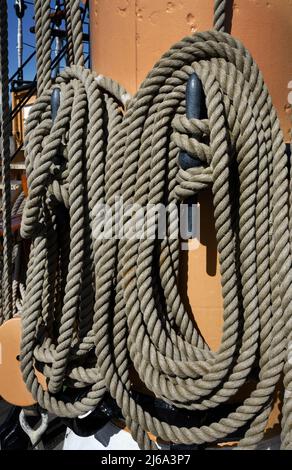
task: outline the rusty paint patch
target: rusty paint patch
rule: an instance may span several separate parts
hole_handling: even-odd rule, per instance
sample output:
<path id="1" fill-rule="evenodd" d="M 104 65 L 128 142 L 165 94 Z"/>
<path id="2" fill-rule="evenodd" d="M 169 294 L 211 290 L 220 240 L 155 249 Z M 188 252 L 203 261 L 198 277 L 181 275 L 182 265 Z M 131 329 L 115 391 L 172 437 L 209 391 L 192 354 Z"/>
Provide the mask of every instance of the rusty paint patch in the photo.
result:
<path id="1" fill-rule="evenodd" d="M 193 33 L 197 32 L 198 28 L 198 24 L 197 26 L 194 15 L 192 13 L 188 13 L 186 17 L 186 21 L 190 28 L 191 32 L 192 33 Z"/>
<path id="2" fill-rule="evenodd" d="M 173 13 L 175 10 L 175 6 L 174 2 L 168 2 L 167 4 L 166 13 Z"/>
<path id="3" fill-rule="evenodd" d="M 154 25 L 158 24 L 159 20 L 160 12 L 158 11 L 153 11 L 149 16 L 149 21 Z"/>
<path id="4" fill-rule="evenodd" d="M 127 12 L 127 10 L 129 6 L 129 0 L 120 0 L 118 5 L 117 8 L 118 13 L 122 16 L 125 16 Z"/>

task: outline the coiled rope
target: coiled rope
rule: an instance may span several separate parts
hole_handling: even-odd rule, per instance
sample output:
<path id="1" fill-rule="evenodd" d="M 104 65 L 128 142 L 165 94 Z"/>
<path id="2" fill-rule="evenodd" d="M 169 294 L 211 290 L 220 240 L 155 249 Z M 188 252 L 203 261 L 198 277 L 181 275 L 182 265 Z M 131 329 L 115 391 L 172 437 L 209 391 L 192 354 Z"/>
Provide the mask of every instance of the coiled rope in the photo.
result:
<path id="1" fill-rule="evenodd" d="M 106 341 L 108 359 L 101 366 L 107 378 L 106 385 L 115 398 L 140 445 L 149 447 L 146 430 L 172 442 L 199 443 L 218 441 L 249 423 L 249 428 L 240 444 L 241 448 L 253 448 L 262 439 L 271 407 L 275 387 L 280 377 L 286 355 L 284 325 L 290 314 L 291 255 L 289 242 L 287 157 L 277 117 L 261 75 L 250 55 L 238 41 L 223 33 L 207 32 L 186 39 L 175 45 L 153 69 L 133 100 L 123 123 L 127 135 L 122 152 L 125 156 L 122 191 L 125 205 L 133 201 L 143 206 L 162 203 L 169 205 L 172 201 L 184 199 L 211 185 L 213 193 L 218 247 L 220 258 L 224 307 L 224 327 L 221 347 L 217 353 L 213 353 L 193 325 L 180 299 L 177 285 L 179 242 L 172 239 L 169 225 L 167 240 L 121 240 L 119 248 L 119 266 L 120 278 L 113 327 L 109 318 Z M 211 409 L 225 402 L 238 391 L 247 380 L 260 355 L 257 387 L 233 413 L 209 425 L 190 429 L 171 426 L 154 418 L 131 398 L 129 368 L 132 361 L 141 379 L 156 396 L 179 407 L 195 410 Z M 184 98 L 187 79 L 195 71 L 202 81 L 206 97 L 208 121 L 186 120 Z M 185 171 L 177 168 L 178 149 L 186 151 L 202 161 L 202 167 Z M 110 240 L 104 249 L 109 252 Z"/>
<path id="2" fill-rule="evenodd" d="M 76 416 L 96 406 L 106 390 L 115 398 L 132 433 L 141 448 L 152 449 L 157 446 L 149 439 L 147 432 L 174 443 L 195 444 L 213 443 L 246 428 L 238 448 L 253 449 L 262 440 L 272 405 L 275 388 L 285 367 L 285 397 L 282 428 L 282 448 L 292 448 L 291 367 L 287 357 L 288 342 L 291 338 L 291 204 L 289 189 L 288 160 L 277 116 L 261 74 L 249 53 L 239 41 L 218 30 L 189 36 L 173 46 L 155 66 L 128 105 L 124 119 L 119 108 L 124 91 L 113 92 L 113 82 L 99 79 L 77 65 L 61 73 L 57 83 L 61 91 L 61 103 L 55 123 L 50 118 L 51 87 L 44 91 L 31 111 L 28 125 L 26 151 L 29 189 L 22 229 L 23 235 L 33 237 L 23 311 L 22 370 L 27 385 L 41 406 L 61 416 Z M 211 351 L 184 307 L 178 288 L 180 241 L 172 236 L 173 227 L 169 216 L 165 239 L 116 237 L 94 238 L 94 229 L 99 220 L 105 235 L 109 229 L 108 223 L 95 208 L 105 201 L 116 216 L 115 197 L 122 196 L 124 205 L 178 204 L 207 187 L 212 188 L 224 307 L 224 322 L 221 346 L 217 352 Z M 210 422 L 198 427 L 180 427 L 158 418 L 136 401 L 130 375 L 132 364 L 142 381 L 155 396 L 179 408 L 199 413 L 209 410 Z M 185 94 L 188 77 L 195 72 L 201 80 L 206 98 L 207 120 L 187 119 L 185 115 Z M 215 411 L 237 394 L 256 372 L 257 384 L 234 411 L 215 419 Z M 184 170 L 178 167 L 178 155 L 182 149 L 201 161 L 200 167 Z M 47 379 L 48 390 L 43 390 L 35 375 L 34 365 L 42 370 Z M 221 2 L 216 2 L 215 28 L 222 29 Z M 80 389 L 80 396 L 73 400 L 65 394 L 65 389 Z M 63 160 L 56 157 L 63 143 Z M 131 218 L 126 215 L 125 225 L 130 228 Z M 157 227 L 157 220 L 153 215 L 152 226 Z M 69 214 L 59 211 L 63 205 Z"/>
<path id="3" fill-rule="evenodd" d="M 23 216 L 21 232 L 23 237 L 33 239 L 27 275 L 22 321 L 22 370 L 27 386 L 42 407 L 62 416 L 77 416 L 95 407 L 103 396 L 105 391 L 104 381 L 96 365 L 97 360 L 94 351 L 99 326 L 98 321 L 99 313 L 96 309 L 96 300 L 99 295 L 96 285 L 99 274 L 96 269 L 97 261 L 105 256 L 101 251 L 100 241 L 94 238 L 94 212 L 97 202 L 107 200 L 120 185 L 120 175 L 116 173 L 119 164 L 113 152 L 122 118 L 122 108 L 129 97 L 123 88 L 110 80 L 94 74 L 82 67 L 82 39 L 80 42 L 80 28 L 75 27 L 80 18 L 79 0 L 67 2 L 67 8 L 70 8 L 74 50 L 74 65 L 63 70 L 53 86 L 50 80 L 41 79 L 42 90 L 33 106 L 27 123 L 25 153 L 29 191 Z M 58 399 L 57 392 L 62 392 L 65 386 L 83 388 L 83 394 L 80 399 Z M 51 100 L 53 91 L 56 87 L 60 89 L 61 99 L 56 119 L 52 121 Z M 35 376 L 35 360 L 48 380 L 48 390 L 44 391 Z M 114 269 L 109 275 L 114 278 Z M 39 9 L 43 5 L 35 4 Z"/>

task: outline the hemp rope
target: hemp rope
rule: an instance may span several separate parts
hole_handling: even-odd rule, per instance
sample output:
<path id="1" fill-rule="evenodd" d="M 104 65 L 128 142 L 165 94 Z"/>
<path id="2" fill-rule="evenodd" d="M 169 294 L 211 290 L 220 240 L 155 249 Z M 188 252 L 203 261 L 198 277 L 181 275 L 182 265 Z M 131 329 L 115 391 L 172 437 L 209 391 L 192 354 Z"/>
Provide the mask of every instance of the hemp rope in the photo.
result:
<path id="1" fill-rule="evenodd" d="M 140 240 L 120 240 L 117 297 L 114 325 L 108 320 L 107 337 L 104 342 L 107 347 L 107 360 L 102 350 L 101 374 L 106 374 L 106 385 L 122 410 L 129 427 L 136 430 L 139 445 L 150 446 L 145 431 L 149 431 L 163 439 L 175 442 L 199 444 L 219 440 L 250 422 L 249 428 L 240 444 L 240 448 L 253 448 L 262 439 L 271 408 L 275 387 L 279 380 L 286 355 L 284 326 L 291 313 L 291 260 L 288 219 L 289 200 L 287 158 L 278 120 L 260 72 L 249 54 L 240 43 L 224 33 L 208 32 L 185 39 L 174 46 L 153 69 L 134 98 L 123 123 L 128 132 L 122 152 L 125 159 L 122 192 L 125 206 L 132 201 L 141 205 L 165 203 L 187 198 L 208 186 L 212 186 L 218 247 L 220 259 L 224 305 L 224 323 L 221 347 L 217 353 L 211 352 L 190 320 L 180 298 L 177 285 L 178 265 L 178 241 L 172 239 L 169 226 L 167 239 L 159 243 L 148 238 Z M 196 410 L 211 409 L 225 402 L 238 391 L 247 380 L 260 355 L 257 387 L 233 413 L 208 426 L 189 429 L 170 426 L 153 418 L 131 398 L 129 368 L 132 361 L 141 380 L 156 396 L 179 407 Z M 201 79 L 206 97 L 208 120 L 186 120 L 184 98 L 187 79 L 195 71 Z M 177 168 L 178 148 L 202 160 L 202 167 L 185 171 Z M 105 251 L 109 252 L 111 240 L 106 242 Z"/>
<path id="2" fill-rule="evenodd" d="M 71 12 L 69 4 L 66 1 L 64 5 L 65 11 L 65 15 L 66 31 L 67 43 L 68 47 L 67 58 L 67 65 L 73 65 L 74 63 L 73 41 L 72 31 L 71 18 Z"/>
<path id="3" fill-rule="evenodd" d="M 35 0 L 35 24 L 36 46 L 37 79 L 38 94 L 40 95 L 43 91 L 45 87 L 50 85 L 51 81 L 51 15 L 50 0 Z"/>
<path id="4" fill-rule="evenodd" d="M 216 30 L 222 32 L 226 32 L 226 9 L 228 2 L 228 0 L 215 0 L 214 3 L 214 17 L 213 26 L 214 30 Z"/>
<path id="5" fill-rule="evenodd" d="M 23 283 L 25 279 L 26 270 L 24 243 L 20 236 L 16 236 L 12 254 L 13 266 L 13 273 L 12 292 L 13 298 L 12 307 L 12 311 L 13 315 L 21 314 L 24 295 L 25 289 Z M 23 213 L 25 202 L 25 195 L 22 190 L 13 204 L 11 212 L 12 217 L 16 216 L 21 217 Z"/>
<path id="6" fill-rule="evenodd" d="M 2 213 L 3 235 L 3 258 L 1 255 L 1 295 L 0 318 L 0 325 L 11 317 L 12 313 L 12 242 L 11 219 L 11 202 L 10 171 L 10 140 L 9 142 L 10 129 L 9 114 L 10 116 L 9 105 L 8 65 L 8 23 L 7 2 L 4 0 L 0 4 L 0 85 L 1 107 L 0 130 L 1 173 L 3 189 L 2 190 Z"/>
<path id="7" fill-rule="evenodd" d="M 291 367 L 287 358 L 287 338 L 291 333 L 291 228 L 288 161 L 278 119 L 260 71 L 248 52 L 239 41 L 220 31 L 211 31 L 188 37 L 174 45 L 154 67 L 128 106 L 124 119 L 120 107 L 125 92 L 108 79 L 100 78 L 79 66 L 73 66 L 61 73 L 56 83 L 61 88 L 61 102 L 55 123 L 50 120 L 50 87 L 40 95 L 30 114 L 27 131 L 26 151 L 29 193 L 22 225 L 22 235 L 33 238 L 23 310 L 22 369 L 27 386 L 42 407 L 60 416 L 74 417 L 96 407 L 106 390 L 115 398 L 132 433 L 141 448 L 152 449 L 157 446 L 148 438 L 147 432 L 173 443 L 196 444 L 212 443 L 231 435 L 244 426 L 249 426 L 238 448 L 252 449 L 262 440 L 272 405 L 275 389 L 285 365 L 285 394 L 282 445 L 285 449 L 292 448 Z M 212 188 L 224 307 L 224 322 L 221 346 L 217 352 L 212 352 L 184 308 L 177 285 L 180 241 L 172 238 L 172 225 L 169 219 L 165 239 L 96 238 L 93 233 L 98 223 L 106 234 L 109 229 L 96 209 L 98 203 L 106 202 L 115 214 L 115 197 L 122 196 L 125 205 L 135 202 L 142 205 L 179 203 L 207 187 Z M 233 397 L 257 370 L 257 384 L 235 411 L 200 427 L 179 427 L 157 419 L 134 399 L 130 374 L 132 363 L 142 381 L 155 396 L 182 409 L 210 412 Z M 200 77 L 206 98 L 207 120 L 187 119 L 185 115 L 185 92 L 188 78 L 194 71 Z M 177 162 L 180 149 L 201 160 L 201 167 L 181 170 Z M 36 378 L 34 363 L 47 377 L 48 390 L 44 391 Z M 81 390 L 76 400 L 65 396 L 64 387 Z M 61 163 L 55 158 L 62 143 L 65 151 Z M 68 208 L 69 216 L 59 212 L 58 202 Z M 217 28 L 222 29 L 222 13 L 218 12 Z M 132 219 L 128 216 L 126 222 L 128 228 Z M 158 223 L 153 215 L 153 228 Z M 70 238 L 66 228 L 70 224 Z"/>
<path id="8" fill-rule="evenodd" d="M 42 407 L 62 416 L 77 416 L 95 407 L 104 395 L 105 390 L 103 378 L 99 376 L 94 351 L 96 336 L 96 320 L 95 301 L 99 294 L 95 286 L 98 275 L 95 266 L 102 255 L 100 241 L 94 238 L 95 205 L 114 193 L 116 186 L 120 186 L 119 177 L 114 172 L 109 184 L 109 170 L 116 167 L 116 159 L 112 151 L 122 119 L 122 110 L 129 97 L 123 88 L 109 79 L 94 74 L 80 66 L 83 61 L 81 52 L 80 29 L 73 27 L 74 60 L 78 63 L 60 73 L 54 86 L 44 85 L 29 115 L 26 131 L 25 153 L 28 182 L 28 193 L 23 216 L 21 232 L 23 238 L 32 238 L 32 244 L 28 269 L 22 319 L 22 370 L 27 386 Z M 65 384 L 80 388 L 86 385 L 90 390 L 79 400 L 58 400 L 55 395 L 58 390 L 62 391 Z M 43 364 L 43 373 L 49 378 L 48 391 L 43 391 L 36 378 L 34 368 L 34 360 Z M 55 87 L 59 87 L 61 92 L 61 102 L 55 121 L 51 120 L 51 95 Z M 81 13 L 70 1 L 71 23 L 75 25 Z M 65 149 L 60 156 L 60 147 Z"/>

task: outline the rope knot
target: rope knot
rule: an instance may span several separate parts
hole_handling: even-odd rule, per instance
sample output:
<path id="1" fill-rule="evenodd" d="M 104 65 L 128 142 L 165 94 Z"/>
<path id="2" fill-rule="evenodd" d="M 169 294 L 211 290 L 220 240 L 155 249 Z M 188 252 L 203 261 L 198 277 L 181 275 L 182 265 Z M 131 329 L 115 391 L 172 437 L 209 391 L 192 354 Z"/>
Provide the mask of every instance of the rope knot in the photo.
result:
<path id="1" fill-rule="evenodd" d="M 185 199 L 190 197 L 212 184 L 212 170 L 210 167 L 212 156 L 209 145 L 210 135 L 209 121 L 206 119 L 189 119 L 185 116 L 176 116 L 173 121 L 172 126 L 174 131 L 172 136 L 172 140 L 181 152 L 187 153 L 189 157 L 194 158 L 194 167 L 186 169 L 180 167 L 176 179 L 177 183 L 176 194 L 179 199 Z"/>

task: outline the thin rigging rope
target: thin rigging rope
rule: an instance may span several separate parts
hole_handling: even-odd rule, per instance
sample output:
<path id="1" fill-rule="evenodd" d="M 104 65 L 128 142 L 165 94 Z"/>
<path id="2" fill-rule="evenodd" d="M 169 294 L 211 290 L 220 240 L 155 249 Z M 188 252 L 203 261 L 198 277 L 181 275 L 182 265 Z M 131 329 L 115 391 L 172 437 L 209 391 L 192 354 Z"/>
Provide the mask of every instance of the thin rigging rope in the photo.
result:
<path id="1" fill-rule="evenodd" d="M 41 92 L 42 88 L 42 60 L 43 62 L 42 55 L 42 29 L 41 25 L 42 17 L 42 10 L 41 6 L 42 4 L 42 0 L 35 0 L 34 4 L 35 18 L 35 26 L 36 48 L 36 56 L 37 76 L 37 80 L 39 92 Z"/>
<path id="2" fill-rule="evenodd" d="M 42 0 L 41 17 L 41 23 L 42 39 L 41 43 L 42 53 L 42 63 L 41 67 L 42 73 L 41 82 L 39 86 L 39 93 L 41 94 L 45 88 L 50 86 L 51 82 L 51 6 L 50 8 L 51 0 Z"/>
<path id="3" fill-rule="evenodd" d="M 1 173 L 2 171 L 2 213 L 3 235 L 3 257 L 1 269 L 1 297 L 0 320 L 0 324 L 11 317 L 12 313 L 12 242 L 11 219 L 11 208 L 10 165 L 10 144 L 9 135 L 10 137 L 9 104 L 8 47 L 8 25 L 7 2 L 4 0 L 0 3 L 0 94 L 1 106 L 0 129 Z"/>

